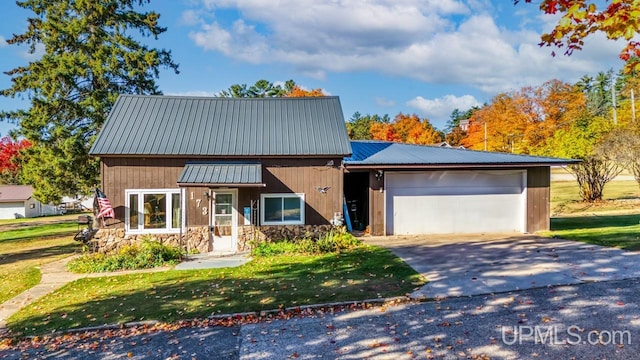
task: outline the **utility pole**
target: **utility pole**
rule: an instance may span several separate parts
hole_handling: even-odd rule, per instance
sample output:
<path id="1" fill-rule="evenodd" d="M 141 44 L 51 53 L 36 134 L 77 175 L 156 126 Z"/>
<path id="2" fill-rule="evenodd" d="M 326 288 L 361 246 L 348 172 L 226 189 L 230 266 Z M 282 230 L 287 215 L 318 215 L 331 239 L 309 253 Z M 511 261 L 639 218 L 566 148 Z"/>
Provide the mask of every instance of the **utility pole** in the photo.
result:
<path id="1" fill-rule="evenodd" d="M 485 120 L 484 125 L 484 151 L 487 151 L 487 124 Z"/>
<path id="2" fill-rule="evenodd" d="M 634 90 L 632 88 L 630 92 L 631 98 L 631 102 L 632 116 L 632 120 L 635 125 L 636 119 L 635 102 L 634 94 Z"/>
<path id="3" fill-rule="evenodd" d="M 616 82 L 615 78 L 612 78 L 612 97 L 613 115 L 613 119 L 614 125 L 618 126 L 617 125 L 617 116 L 616 103 L 616 99 L 615 88 Z"/>

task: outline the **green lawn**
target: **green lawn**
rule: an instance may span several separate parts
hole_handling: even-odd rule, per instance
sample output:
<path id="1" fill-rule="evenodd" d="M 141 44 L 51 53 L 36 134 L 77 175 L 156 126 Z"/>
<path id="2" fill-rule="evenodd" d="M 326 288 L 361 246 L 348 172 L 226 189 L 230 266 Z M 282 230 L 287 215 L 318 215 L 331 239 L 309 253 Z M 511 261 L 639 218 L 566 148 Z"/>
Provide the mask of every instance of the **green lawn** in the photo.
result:
<path id="1" fill-rule="evenodd" d="M 39 283 L 41 278 L 39 266 L 69 256 L 80 249 L 80 245 L 73 240 L 72 234 L 77 231 L 77 224 L 71 223 L 32 225 L 27 225 L 20 221 L 12 220 L 0 225 L 0 304 Z M 12 225 L 22 224 L 18 227 Z"/>
<path id="2" fill-rule="evenodd" d="M 15 333 L 38 334 L 60 329 L 151 319 L 166 321 L 208 316 L 213 314 L 256 311 L 309 304 L 356 300 L 404 295 L 425 283 L 424 279 L 401 260 L 387 250 L 371 246 L 362 246 L 342 253 L 312 256 L 306 255 L 292 255 L 258 258 L 243 266 L 235 268 L 183 271 L 172 270 L 164 272 L 82 279 L 69 284 L 23 309 L 8 320 L 8 326 Z"/>
<path id="3" fill-rule="evenodd" d="M 73 235 L 78 231 L 78 227 L 77 223 L 63 222 L 65 223 L 58 223 L 24 226 L 19 228 L 4 230 L 0 233 L 0 243 L 22 243 L 23 240 L 30 241 L 44 237 L 60 235 Z"/>
<path id="4" fill-rule="evenodd" d="M 603 203 L 583 203 L 578 196 L 578 186 L 576 181 L 551 181 L 551 231 L 539 233 L 545 236 L 550 236 L 631 250 L 640 250 L 640 188 L 635 181 L 615 180 L 610 182 L 605 186 Z"/>
<path id="5" fill-rule="evenodd" d="M 640 214 L 632 214 L 628 215 L 600 215 L 569 217 L 560 217 L 551 219 L 551 231 L 540 233 L 545 236 L 551 236 L 605 246 L 616 247 L 629 250 L 640 250 Z"/>
<path id="6" fill-rule="evenodd" d="M 637 182 L 633 181 L 622 181 L 614 180 L 605 185 L 603 196 L 603 202 L 599 203 L 586 203 L 582 202 L 579 196 L 579 189 L 576 181 L 552 181 L 550 191 L 550 203 L 552 216 L 573 215 L 584 215 L 596 213 L 611 212 L 623 213 L 636 212 L 640 211 L 640 188 Z"/>
<path id="7" fill-rule="evenodd" d="M 51 223 L 70 222 L 74 222 L 81 213 L 76 213 L 72 214 L 58 215 L 39 217 L 29 218 L 7 219 L 0 219 L 0 228 L 6 225 L 8 226 L 12 225 L 21 224 L 34 224 Z"/>

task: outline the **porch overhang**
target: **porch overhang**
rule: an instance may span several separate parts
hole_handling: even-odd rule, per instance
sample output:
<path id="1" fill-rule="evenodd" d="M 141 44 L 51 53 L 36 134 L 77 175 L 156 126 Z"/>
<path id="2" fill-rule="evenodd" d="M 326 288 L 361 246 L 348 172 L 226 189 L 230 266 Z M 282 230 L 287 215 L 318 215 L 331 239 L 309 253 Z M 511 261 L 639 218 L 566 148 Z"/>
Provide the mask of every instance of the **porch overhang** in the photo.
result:
<path id="1" fill-rule="evenodd" d="M 219 163 L 187 163 L 177 181 L 178 187 L 263 187 L 267 186 L 262 181 L 262 167 L 260 163 L 217 162 Z"/>

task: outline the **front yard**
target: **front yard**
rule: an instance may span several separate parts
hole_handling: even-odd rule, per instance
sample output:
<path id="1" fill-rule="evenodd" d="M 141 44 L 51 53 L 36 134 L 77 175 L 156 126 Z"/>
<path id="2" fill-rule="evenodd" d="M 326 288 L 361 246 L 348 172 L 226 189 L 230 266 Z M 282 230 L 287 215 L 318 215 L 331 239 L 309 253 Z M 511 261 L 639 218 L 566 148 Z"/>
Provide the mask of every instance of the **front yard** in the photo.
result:
<path id="1" fill-rule="evenodd" d="M 72 234 L 77 230 L 77 224 L 68 222 L 33 225 L 42 222 L 42 218 L 31 219 L 3 220 L 0 227 L 0 304 L 39 283 L 41 276 L 39 266 L 69 256 L 80 249 L 79 243 L 74 242 Z M 54 221 L 59 217 L 51 217 L 45 221 Z"/>
<path id="2" fill-rule="evenodd" d="M 257 258 L 243 266 L 235 268 L 183 271 L 172 270 L 162 272 L 80 279 L 26 307 L 9 319 L 8 325 L 14 334 L 41 334 L 63 329 L 144 320 L 170 321 L 237 312 L 248 312 L 310 304 L 358 300 L 405 295 L 427 281 L 389 251 L 377 247 L 364 245 L 338 254 L 312 255 L 285 255 Z M 605 188 L 605 202 L 598 204 L 585 204 L 580 202 L 577 193 L 577 186 L 574 181 L 554 181 L 551 188 L 551 231 L 542 234 L 552 236 L 633 250 L 640 250 L 640 190 L 634 181 L 614 181 Z M 40 278 L 38 265 L 67 256 L 81 248 L 70 236 L 77 228 L 74 222 L 56 225 L 42 224 L 32 227 L 25 224 L 16 224 L 0 234 L 0 300 L 3 301 L 36 284 Z"/>
<path id="3" fill-rule="evenodd" d="M 426 282 L 423 278 L 401 260 L 386 250 L 378 247 L 364 245 L 338 254 L 312 255 L 286 255 L 257 258 L 243 266 L 235 268 L 183 271 L 172 270 L 163 272 L 81 279 L 70 284 L 28 306 L 9 319 L 8 326 L 14 333 L 41 334 L 61 329 L 144 320 L 171 321 L 227 313 L 256 311 L 309 304 L 361 300 L 404 295 Z"/>

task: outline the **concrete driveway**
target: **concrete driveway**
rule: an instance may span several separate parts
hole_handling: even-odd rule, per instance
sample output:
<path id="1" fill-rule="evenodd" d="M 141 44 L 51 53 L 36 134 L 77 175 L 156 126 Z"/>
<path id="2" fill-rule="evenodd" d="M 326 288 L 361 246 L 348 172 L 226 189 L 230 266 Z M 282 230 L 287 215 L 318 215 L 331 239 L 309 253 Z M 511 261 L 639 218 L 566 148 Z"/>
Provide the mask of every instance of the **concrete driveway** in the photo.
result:
<path id="1" fill-rule="evenodd" d="M 412 294 L 412 298 L 438 298 L 495 293 L 557 285 L 567 285 L 587 282 L 628 279 L 640 277 L 640 253 L 558 239 L 545 238 L 532 235 L 512 234 L 496 234 L 490 235 L 481 234 L 477 235 L 464 235 L 388 237 L 365 238 L 365 242 L 386 247 L 427 278 L 429 283 Z"/>

